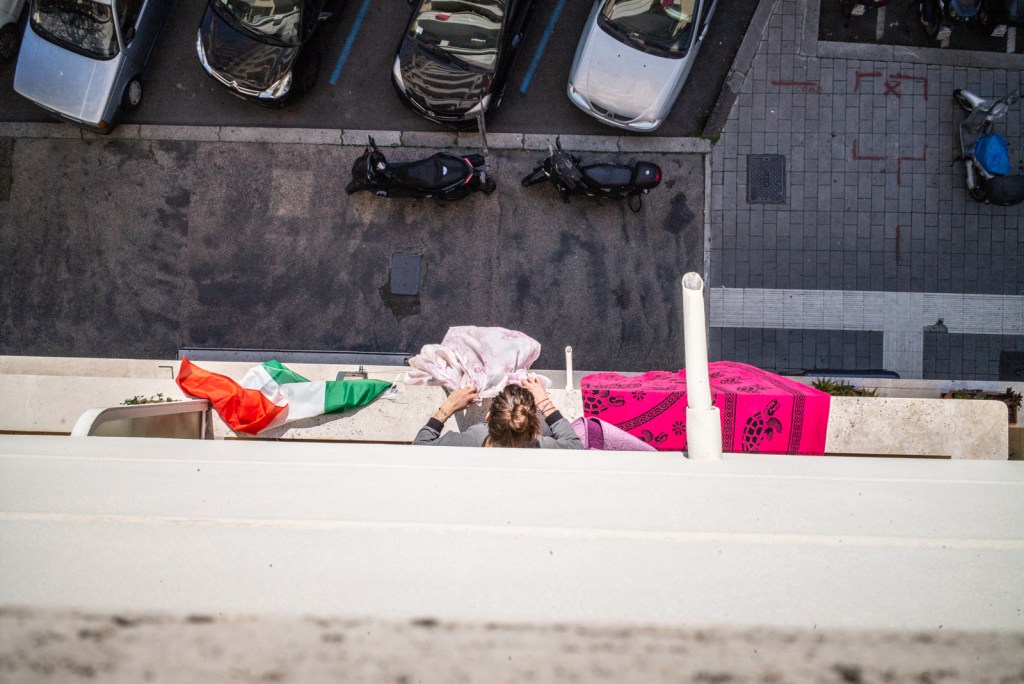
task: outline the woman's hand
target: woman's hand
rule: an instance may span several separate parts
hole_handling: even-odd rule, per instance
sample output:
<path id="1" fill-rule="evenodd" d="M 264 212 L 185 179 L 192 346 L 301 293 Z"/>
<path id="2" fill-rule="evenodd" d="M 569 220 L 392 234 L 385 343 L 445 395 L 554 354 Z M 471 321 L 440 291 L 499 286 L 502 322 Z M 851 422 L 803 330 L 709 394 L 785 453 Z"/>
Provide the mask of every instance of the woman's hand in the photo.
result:
<path id="1" fill-rule="evenodd" d="M 464 409 L 478 399 L 478 389 L 474 387 L 463 387 L 454 391 L 449 395 L 435 414 L 435 417 L 443 423 L 453 414 Z"/>
<path id="2" fill-rule="evenodd" d="M 522 387 L 530 392 L 534 399 L 536 405 L 540 407 L 542 403 L 548 400 L 548 393 L 543 383 L 539 379 L 527 377 L 522 383 Z"/>

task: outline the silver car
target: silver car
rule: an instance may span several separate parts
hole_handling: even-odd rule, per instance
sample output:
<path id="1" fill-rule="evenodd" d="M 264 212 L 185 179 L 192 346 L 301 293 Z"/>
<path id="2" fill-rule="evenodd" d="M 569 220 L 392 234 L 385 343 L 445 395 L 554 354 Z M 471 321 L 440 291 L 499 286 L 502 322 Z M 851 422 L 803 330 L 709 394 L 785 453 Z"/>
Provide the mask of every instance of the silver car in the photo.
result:
<path id="1" fill-rule="evenodd" d="M 172 6 L 172 0 L 32 0 L 29 23 L 25 31 L 16 66 L 14 87 L 17 92 L 53 114 L 71 123 L 99 133 L 109 133 L 117 125 L 120 108 L 135 109 L 141 102 L 143 92 L 141 78 L 154 46 Z"/>
<path id="2" fill-rule="evenodd" d="M 568 94 L 573 103 L 592 116 L 609 125 L 638 132 L 652 132 L 663 123 L 683 88 L 711 20 L 717 0 L 596 0 L 576 52 L 568 84 Z"/>

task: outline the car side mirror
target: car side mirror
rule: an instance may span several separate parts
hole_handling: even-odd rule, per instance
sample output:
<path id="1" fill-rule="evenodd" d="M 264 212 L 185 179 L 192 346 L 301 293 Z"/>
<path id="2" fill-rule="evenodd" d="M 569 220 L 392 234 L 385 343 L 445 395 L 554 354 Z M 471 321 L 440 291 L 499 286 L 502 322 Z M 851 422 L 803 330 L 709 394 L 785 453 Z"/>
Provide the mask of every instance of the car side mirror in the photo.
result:
<path id="1" fill-rule="evenodd" d="M 136 35 L 136 31 L 134 26 L 129 26 L 124 32 L 123 37 L 126 44 L 130 43 Z"/>

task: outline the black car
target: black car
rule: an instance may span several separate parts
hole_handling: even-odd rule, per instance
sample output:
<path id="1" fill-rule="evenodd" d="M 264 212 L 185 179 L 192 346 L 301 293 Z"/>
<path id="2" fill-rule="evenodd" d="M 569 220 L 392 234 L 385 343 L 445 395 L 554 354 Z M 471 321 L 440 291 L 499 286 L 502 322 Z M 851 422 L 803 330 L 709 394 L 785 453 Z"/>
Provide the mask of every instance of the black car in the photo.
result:
<path id="1" fill-rule="evenodd" d="M 396 55 L 392 71 L 392 82 L 403 101 L 419 114 L 439 124 L 457 128 L 473 128 L 480 113 L 487 115 L 498 107 L 505 89 L 509 70 L 523 38 L 535 0 L 420 0 L 412 15 Z"/>
<path id="2" fill-rule="evenodd" d="M 291 96 L 308 91 L 316 82 L 320 69 L 320 55 L 313 43 L 317 27 L 331 15 L 322 11 L 327 0 L 209 0 L 199 27 L 196 47 L 199 60 L 206 72 L 236 95 L 266 105 L 281 105 Z"/>

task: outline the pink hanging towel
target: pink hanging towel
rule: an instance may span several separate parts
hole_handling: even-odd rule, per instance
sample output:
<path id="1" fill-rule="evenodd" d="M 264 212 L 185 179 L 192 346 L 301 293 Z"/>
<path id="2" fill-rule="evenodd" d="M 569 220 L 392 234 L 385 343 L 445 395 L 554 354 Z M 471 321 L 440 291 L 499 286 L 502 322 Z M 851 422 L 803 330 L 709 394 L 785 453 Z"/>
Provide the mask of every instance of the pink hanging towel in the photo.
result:
<path id="1" fill-rule="evenodd" d="M 721 410 L 723 452 L 823 455 L 824 450 L 830 399 L 828 394 L 789 379 L 742 363 L 722 361 L 708 364 L 713 404 Z M 614 425 L 660 450 L 686 451 L 686 372 L 653 371 L 641 375 L 625 376 L 615 373 L 598 373 L 582 377 L 581 384 L 585 416 L 598 418 Z"/>

